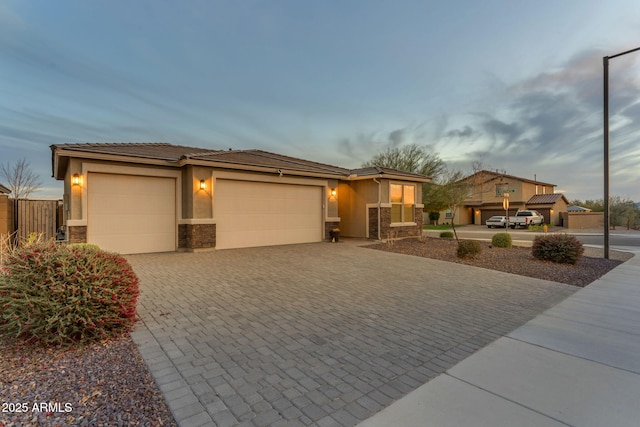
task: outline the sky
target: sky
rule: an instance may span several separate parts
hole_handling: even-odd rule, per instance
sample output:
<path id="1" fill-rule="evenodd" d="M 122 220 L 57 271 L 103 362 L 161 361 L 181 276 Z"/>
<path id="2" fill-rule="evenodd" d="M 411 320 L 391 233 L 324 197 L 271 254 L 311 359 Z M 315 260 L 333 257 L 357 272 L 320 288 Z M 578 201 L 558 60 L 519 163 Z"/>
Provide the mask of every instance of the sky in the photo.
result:
<path id="1" fill-rule="evenodd" d="M 258 149 L 354 169 L 383 149 L 414 143 L 427 146 L 453 168 L 471 171 L 472 161 L 517 176 L 552 183 L 571 200 L 603 198 L 603 57 L 640 47 L 640 3 L 636 0 L 487 0 L 483 1 L 375 0 L 266 0 L 190 1 L 136 0 L 54 1 L 0 0 L 0 163 L 13 163 L 25 157 L 42 180 L 42 188 L 31 198 L 61 198 L 62 183 L 51 178 L 51 144 L 91 142 L 163 142 L 215 149 Z M 610 60 L 611 194 L 640 200 L 640 51 Z"/>

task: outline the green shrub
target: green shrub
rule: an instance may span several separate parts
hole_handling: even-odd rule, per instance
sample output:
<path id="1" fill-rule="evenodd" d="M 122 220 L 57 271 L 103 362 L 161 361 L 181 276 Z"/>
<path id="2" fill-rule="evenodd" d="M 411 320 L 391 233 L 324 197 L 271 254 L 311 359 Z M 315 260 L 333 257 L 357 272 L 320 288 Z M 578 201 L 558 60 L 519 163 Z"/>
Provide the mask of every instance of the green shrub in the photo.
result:
<path id="1" fill-rule="evenodd" d="M 537 236 L 534 240 L 532 246 L 532 255 L 537 259 L 550 261 L 558 263 L 562 263 L 575 264 L 580 258 L 584 251 L 583 245 L 573 236 L 565 234 L 550 234 Z"/>
<path id="2" fill-rule="evenodd" d="M 135 321 L 138 293 L 138 279 L 125 259 L 114 253 L 97 250 L 89 245 L 59 245 L 54 242 L 36 242 L 16 249 L 6 257 L 0 276 L 0 340 L 22 339 L 30 343 L 48 345 L 66 345 L 95 342 L 130 331 Z"/>
<path id="3" fill-rule="evenodd" d="M 481 245 L 479 241 L 473 240 L 462 240 L 458 242 L 457 255 L 460 258 L 472 258 L 476 256 L 481 253 Z"/>
<path id="4" fill-rule="evenodd" d="M 505 232 L 501 233 L 493 234 L 491 243 L 492 247 L 509 248 L 513 247 L 512 246 L 512 238 L 510 234 Z"/>
<path id="5" fill-rule="evenodd" d="M 70 247 L 74 247 L 83 248 L 89 250 L 93 250 L 97 251 L 101 250 L 99 246 L 94 244 L 84 243 L 72 243 L 74 244 L 69 244 Z"/>
<path id="6" fill-rule="evenodd" d="M 440 217 L 440 213 L 435 211 L 432 211 L 428 213 L 428 217 L 431 222 L 436 224 Z"/>
<path id="7" fill-rule="evenodd" d="M 440 232 L 440 238 L 452 238 L 454 237 L 454 233 L 450 231 Z"/>

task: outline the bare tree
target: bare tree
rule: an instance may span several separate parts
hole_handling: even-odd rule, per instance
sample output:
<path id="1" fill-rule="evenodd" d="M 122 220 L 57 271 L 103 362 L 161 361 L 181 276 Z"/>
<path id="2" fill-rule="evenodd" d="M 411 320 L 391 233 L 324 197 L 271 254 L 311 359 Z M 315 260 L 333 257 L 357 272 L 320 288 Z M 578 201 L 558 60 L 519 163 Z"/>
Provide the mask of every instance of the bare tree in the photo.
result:
<path id="1" fill-rule="evenodd" d="M 8 188 L 11 190 L 12 197 L 16 199 L 23 199 L 28 198 L 30 194 L 38 189 L 42 184 L 39 176 L 31 170 L 29 162 L 24 158 L 12 165 L 10 163 L 0 164 L 0 176 L 6 180 Z"/>

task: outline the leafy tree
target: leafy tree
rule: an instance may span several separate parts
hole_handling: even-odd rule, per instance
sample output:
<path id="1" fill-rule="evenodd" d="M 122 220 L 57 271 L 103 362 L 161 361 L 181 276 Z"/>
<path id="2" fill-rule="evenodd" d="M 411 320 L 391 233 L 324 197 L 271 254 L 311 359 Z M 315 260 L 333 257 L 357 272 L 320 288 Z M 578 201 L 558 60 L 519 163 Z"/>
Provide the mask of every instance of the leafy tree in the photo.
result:
<path id="1" fill-rule="evenodd" d="M 631 199 L 618 196 L 612 196 L 610 199 L 610 221 L 614 229 L 617 225 L 622 226 L 626 226 L 629 230 L 633 224 L 635 224 L 639 209 L 637 205 Z"/>
<path id="2" fill-rule="evenodd" d="M 446 170 L 446 163 L 435 153 L 430 151 L 428 147 L 419 145 L 414 143 L 400 147 L 390 147 L 383 151 L 375 155 L 368 161 L 363 163 L 362 167 L 378 166 L 392 168 L 408 172 L 421 174 L 432 178 L 433 181 L 438 181 L 441 176 Z M 434 198 L 441 194 L 436 183 L 423 183 L 422 188 L 422 199 L 425 204 L 424 211 L 439 211 L 443 209 L 447 206 L 446 201 Z"/>
<path id="3" fill-rule="evenodd" d="M 430 177 L 435 180 L 445 171 L 446 166 L 443 160 L 439 157 L 437 153 L 430 151 L 428 147 L 415 144 L 411 144 L 400 147 L 390 147 L 383 151 L 375 155 L 368 161 L 362 164 L 362 167 L 379 166 L 392 168 L 402 170 L 408 172 L 421 174 Z"/>
<path id="4" fill-rule="evenodd" d="M 30 194 L 38 189 L 42 184 L 38 175 L 31 170 L 29 162 L 23 158 L 13 165 L 9 163 L 4 164 L 0 164 L 0 176 L 6 180 L 8 188 L 11 189 L 12 197 L 16 199 L 23 199 L 28 198 Z"/>
<path id="5" fill-rule="evenodd" d="M 455 228 L 455 217 L 459 207 L 468 196 L 472 186 L 472 182 L 466 179 L 464 173 L 459 170 L 447 170 L 441 176 L 439 184 L 434 184 L 428 187 L 428 200 L 438 201 L 432 203 L 441 203 L 442 207 L 450 210 L 452 217 L 451 219 L 452 227 L 456 240 L 458 240 L 457 232 Z"/>

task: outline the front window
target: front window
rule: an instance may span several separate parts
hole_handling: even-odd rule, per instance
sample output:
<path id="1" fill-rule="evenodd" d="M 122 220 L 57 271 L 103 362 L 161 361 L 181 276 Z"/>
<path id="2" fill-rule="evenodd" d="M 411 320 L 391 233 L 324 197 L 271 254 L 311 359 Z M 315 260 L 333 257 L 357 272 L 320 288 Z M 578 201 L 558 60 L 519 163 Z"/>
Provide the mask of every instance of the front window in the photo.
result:
<path id="1" fill-rule="evenodd" d="M 407 184 L 390 184 L 391 218 L 391 223 L 411 222 L 415 222 L 415 185 Z"/>

